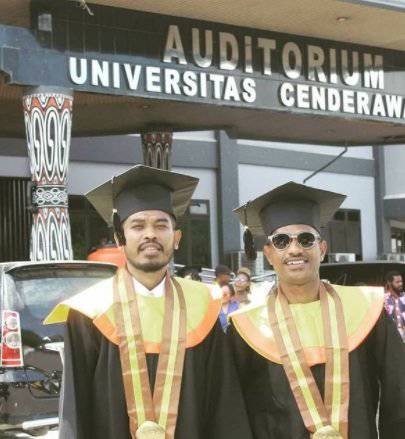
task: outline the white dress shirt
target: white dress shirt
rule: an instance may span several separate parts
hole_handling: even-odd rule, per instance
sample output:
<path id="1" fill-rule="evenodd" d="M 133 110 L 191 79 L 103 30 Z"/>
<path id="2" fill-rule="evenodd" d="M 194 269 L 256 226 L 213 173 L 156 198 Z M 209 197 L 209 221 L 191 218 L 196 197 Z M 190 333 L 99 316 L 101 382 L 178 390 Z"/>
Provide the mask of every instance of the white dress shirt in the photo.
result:
<path id="1" fill-rule="evenodd" d="M 135 291 L 136 293 L 144 296 L 155 297 L 160 297 L 164 296 L 165 292 L 165 283 L 166 277 L 164 277 L 162 281 L 155 287 L 151 290 L 147 288 L 133 277 L 132 276 Z"/>

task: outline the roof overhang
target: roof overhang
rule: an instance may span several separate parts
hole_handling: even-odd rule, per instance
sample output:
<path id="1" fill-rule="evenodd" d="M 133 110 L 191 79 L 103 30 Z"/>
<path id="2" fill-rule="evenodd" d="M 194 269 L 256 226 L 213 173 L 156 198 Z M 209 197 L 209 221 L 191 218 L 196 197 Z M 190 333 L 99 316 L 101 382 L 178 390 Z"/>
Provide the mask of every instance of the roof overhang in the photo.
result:
<path id="1" fill-rule="evenodd" d="M 87 2 L 91 10 L 91 4 L 95 4 L 196 19 L 229 24 L 237 26 L 295 34 L 333 40 L 393 49 L 405 50 L 405 3 L 401 0 L 257 0 L 253 2 L 248 0 L 134 0 L 92 0 Z M 0 0 L 0 23 L 26 27 L 30 27 L 30 0 Z M 63 2 L 60 0 L 53 0 L 54 5 Z M 71 0 L 79 5 L 82 0 Z M 344 16 L 347 20 L 337 20 Z"/>
<path id="2" fill-rule="evenodd" d="M 25 136 L 20 104 L 24 87 L 40 85 L 73 88 L 75 93 L 73 135 L 94 135 L 128 133 L 157 127 L 176 130 L 225 129 L 235 137 L 337 145 L 405 143 L 405 83 L 403 79 L 405 40 L 405 15 L 395 1 L 282 0 L 257 0 L 253 5 L 245 0 L 207 0 L 203 2 L 190 0 L 155 1 L 137 0 L 96 0 L 88 6 L 94 16 L 79 8 L 79 2 L 35 1 L 30 20 L 30 2 L 26 0 L 7 1 L 0 0 L 1 22 L 13 25 L 0 27 L 0 60 L 5 82 L 0 87 L 0 136 Z M 191 28 L 198 29 L 201 47 L 205 47 L 205 30 L 213 31 L 213 61 L 208 68 L 196 65 Z M 199 87 L 205 75 L 221 75 L 218 94 L 216 81 L 209 82 L 207 95 L 199 89 L 193 97 L 189 86 L 187 92 L 169 84 L 169 92 L 165 92 L 170 75 L 180 76 L 181 83 L 187 70 L 193 87 Z M 287 57 L 301 56 L 303 69 L 297 78 L 282 65 L 285 47 L 289 42 L 294 46 Z M 176 31 L 184 47 L 185 61 L 175 55 L 163 61 L 169 39 L 177 37 Z M 236 40 L 238 58 L 233 68 L 232 41 L 223 42 L 225 49 L 220 53 L 220 34 L 231 34 L 230 40 Z M 136 71 L 136 65 L 142 70 L 139 88 L 135 90 L 123 85 Z M 105 63 L 109 78 L 92 80 L 93 71 L 102 69 Z M 316 65 L 320 57 L 325 57 L 325 82 L 321 77 Z M 367 58 L 371 63 L 374 86 L 366 85 L 369 68 Z M 264 64 L 265 51 L 273 60 L 270 74 Z M 222 68 L 219 63 L 230 49 L 230 63 Z M 79 77 L 85 64 L 89 76 L 83 81 Z M 358 76 L 357 84 L 350 85 L 353 68 Z M 116 64 L 121 78 L 115 84 L 114 73 Z M 347 57 L 345 79 L 342 64 L 343 56 Z M 106 9 L 100 5 L 120 7 L 128 10 Z M 127 9 L 164 14 L 155 16 Z M 49 23 L 40 20 L 44 15 L 52 16 Z M 356 52 L 359 59 L 358 69 L 353 66 Z M 247 64 L 251 46 L 253 63 Z M 339 99 L 339 109 L 332 107 L 335 99 Z M 156 73 L 147 74 L 154 68 L 159 70 L 159 80 Z M 132 51 L 127 48 L 130 41 L 135 46 Z M 383 61 L 383 66 L 379 66 L 379 56 Z M 120 50 L 117 41 L 126 49 Z M 127 37 L 119 36 L 125 30 Z M 319 97 L 314 102 L 313 93 Z M 115 42 L 108 48 L 108 41 Z M 149 82 L 150 89 L 142 82 Z"/>

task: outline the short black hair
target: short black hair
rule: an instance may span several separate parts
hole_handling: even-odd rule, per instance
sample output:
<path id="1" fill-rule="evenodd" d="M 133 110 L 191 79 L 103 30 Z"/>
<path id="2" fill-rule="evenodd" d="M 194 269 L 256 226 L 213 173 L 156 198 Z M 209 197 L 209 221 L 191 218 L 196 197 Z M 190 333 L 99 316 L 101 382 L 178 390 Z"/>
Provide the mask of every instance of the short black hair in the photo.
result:
<path id="1" fill-rule="evenodd" d="M 399 272 L 394 270 L 389 272 L 388 272 L 385 277 L 386 282 L 392 282 L 394 278 L 394 277 L 399 276 L 403 277 L 401 276 L 403 275 Z"/>
<path id="2" fill-rule="evenodd" d="M 215 276 L 217 277 L 222 274 L 232 275 L 230 274 L 232 273 L 229 267 L 225 265 L 218 265 L 215 269 Z"/>

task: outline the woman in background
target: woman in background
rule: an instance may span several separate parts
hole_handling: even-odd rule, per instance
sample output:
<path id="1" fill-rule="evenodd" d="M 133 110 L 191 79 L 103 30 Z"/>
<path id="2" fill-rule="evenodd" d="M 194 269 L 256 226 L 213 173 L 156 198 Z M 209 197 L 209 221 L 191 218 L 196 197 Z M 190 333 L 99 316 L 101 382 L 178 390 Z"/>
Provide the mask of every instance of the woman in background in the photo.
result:
<path id="1" fill-rule="evenodd" d="M 235 293 L 234 300 L 238 303 L 239 307 L 247 306 L 252 300 L 251 289 L 250 291 L 251 285 L 251 273 L 249 269 L 245 267 L 241 267 L 238 271 L 235 280 L 234 278 L 234 283 Z"/>
<path id="2" fill-rule="evenodd" d="M 228 316 L 232 312 L 237 310 L 239 306 L 237 302 L 232 299 L 235 295 L 235 291 L 232 285 L 228 284 L 229 285 L 225 285 L 221 288 L 223 296 L 222 301 L 222 307 L 219 316 L 220 321 L 223 331 L 226 333 L 229 325 Z"/>

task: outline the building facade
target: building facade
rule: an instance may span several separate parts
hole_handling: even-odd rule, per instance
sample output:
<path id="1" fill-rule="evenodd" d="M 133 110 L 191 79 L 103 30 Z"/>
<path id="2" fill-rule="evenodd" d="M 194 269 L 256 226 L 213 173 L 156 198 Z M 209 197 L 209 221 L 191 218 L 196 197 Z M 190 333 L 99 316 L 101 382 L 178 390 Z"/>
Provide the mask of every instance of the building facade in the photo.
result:
<path id="1" fill-rule="evenodd" d="M 198 177 L 200 182 L 194 195 L 187 219 L 182 225 L 184 236 L 180 252 L 176 256 L 176 262 L 211 267 L 220 262 L 230 262 L 231 255 L 242 251 L 242 231 L 232 209 L 263 192 L 289 181 L 302 182 L 327 164 L 343 151 L 343 147 L 337 147 L 232 139 L 223 131 L 174 132 L 172 151 L 172 169 Z M 405 172 L 402 164 L 405 160 L 405 147 L 397 145 L 386 147 L 350 147 L 345 154 L 328 167 L 307 180 L 308 185 L 346 194 L 347 198 L 328 228 L 323 231 L 332 254 L 349 254 L 357 260 L 374 260 L 392 253 L 405 253 L 405 207 L 398 209 L 405 192 Z M 114 175 L 122 172 L 137 163 L 143 163 L 141 137 L 136 135 L 72 138 L 68 184 L 69 204 L 74 258 L 85 259 L 89 251 L 101 243 L 112 238 L 111 232 L 83 196 L 87 191 Z M 4 247 L 0 255 L 2 260 L 28 258 L 29 220 L 24 213 L 28 202 L 26 190 L 19 193 L 17 185 L 29 180 L 30 169 L 24 140 L 2 138 L 0 142 L 0 191 L 14 191 L 15 197 L 2 197 L 2 230 Z M 18 250 L 6 242 L 9 231 L 5 226 L 6 222 L 13 224 L 15 235 L 20 243 Z M 395 200 L 395 212 L 389 211 L 391 200 Z M 14 212 L 17 219 L 10 222 L 10 212 Z M 384 173 L 380 174 L 378 170 L 381 160 Z M 258 240 L 258 248 L 263 244 L 263 240 Z M 385 240 L 380 230 L 385 230 Z M 382 204 L 381 216 L 378 208 Z M 12 208 L 6 209 L 6 202 Z M 379 194 L 381 188 L 386 190 Z"/>
<path id="2" fill-rule="evenodd" d="M 405 202 L 401 162 L 405 158 L 401 145 L 405 138 L 404 42 L 399 37 L 405 25 L 405 7 L 397 0 L 310 0 L 296 1 L 258 0 L 253 8 L 245 0 L 148 2 L 109 1 L 25 0 L 13 4 L 0 0 L 0 223 L 0 260 L 27 259 L 42 261 L 85 258 L 91 249 L 112 239 L 111 233 L 82 195 L 96 185 L 140 162 L 197 175 L 201 181 L 183 226 L 183 245 L 176 257 L 181 264 L 210 266 L 241 258 L 241 229 L 232 211 L 236 206 L 264 191 L 291 180 L 347 194 L 346 202 L 323 233 L 329 244 L 331 260 L 341 257 L 370 260 L 383 257 L 400 258 L 405 249 Z M 264 236 L 256 242 L 259 248 L 264 242 Z"/>

